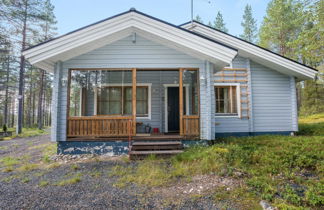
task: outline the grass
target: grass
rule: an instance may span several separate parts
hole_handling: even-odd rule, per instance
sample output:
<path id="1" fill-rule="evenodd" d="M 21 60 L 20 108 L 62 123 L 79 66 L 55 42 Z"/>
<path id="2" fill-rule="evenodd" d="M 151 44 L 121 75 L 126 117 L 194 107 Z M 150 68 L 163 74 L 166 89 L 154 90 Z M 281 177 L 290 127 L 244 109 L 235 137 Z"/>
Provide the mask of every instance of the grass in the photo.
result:
<path id="1" fill-rule="evenodd" d="M 5 140 L 10 140 L 17 137 L 25 138 L 27 137 L 38 136 L 47 134 L 49 133 L 45 130 L 40 130 L 37 128 L 24 128 L 22 129 L 22 133 L 17 135 L 16 133 L 15 135 L 15 128 L 9 128 L 8 131 L 12 131 L 14 135 L 7 137 L 2 138 Z"/>
<path id="2" fill-rule="evenodd" d="M 320 113 L 322 114 L 318 114 L 307 116 L 301 117 L 299 120 L 299 130 L 298 135 L 304 135 L 309 136 L 311 135 L 324 136 L 324 113 Z"/>
<path id="3" fill-rule="evenodd" d="M 235 195 L 243 199 L 241 202 L 248 202 L 252 197 L 265 200 L 280 208 L 287 209 L 304 207 L 309 208 L 318 208 L 324 205 L 324 135 L 321 134 L 324 132 L 324 114 L 316 115 L 301 119 L 300 124 L 301 130 L 298 134 L 304 136 L 262 136 L 239 138 L 229 138 L 218 141 L 215 145 L 207 147 L 197 146 L 186 149 L 183 153 L 168 159 L 159 159 L 152 157 L 140 162 L 136 165 L 116 166 L 112 171 L 110 175 L 119 177 L 118 181 L 116 185 L 122 187 L 130 183 L 149 186 L 161 186 L 174 183 L 180 179 L 189 179 L 195 175 L 204 174 L 216 174 L 220 176 L 227 176 L 236 177 L 237 171 L 244 175 L 241 179 L 243 179 L 245 186 L 237 188 L 235 194 L 223 192 L 216 191 L 214 200 L 231 198 L 236 200 Z M 311 126 L 313 129 L 309 131 L 303 130 L 303 126 Z"/>
<path id="4" fill-rule="evenodd" d="M 4 157 L 0 159 L 0 165 L 8 167 L 10 167 L 20 164 L 21 162 L 19 158 L 12 157 L 10 156 L 6 156 L 8 157 Z"/>
<path id="5" fill-rule="evenodd" d="M 75 184 L 81 181 L 81 178 L 82 174 L 80 173 L 78 173 L 74 175 L 70 178 L 62 180 L 56 183 L 57 186 L 62 186 Z"/>
<path id="6" fill-rule="evenodd" d="M 42 148 L 42 161 L 45 163 L 49 163 L 51 162 L 50 157 L 56 154 L 57 148 L 57 144 L 49 143 L 47 145 L 43 145 Z"/>
<path id="7" fill-rule="evenodd" d="M 50 185 L 49 184 L 49 182 L 44 180 L 41 180 L 38 185 L 38 186 L 43 187 Z"/>

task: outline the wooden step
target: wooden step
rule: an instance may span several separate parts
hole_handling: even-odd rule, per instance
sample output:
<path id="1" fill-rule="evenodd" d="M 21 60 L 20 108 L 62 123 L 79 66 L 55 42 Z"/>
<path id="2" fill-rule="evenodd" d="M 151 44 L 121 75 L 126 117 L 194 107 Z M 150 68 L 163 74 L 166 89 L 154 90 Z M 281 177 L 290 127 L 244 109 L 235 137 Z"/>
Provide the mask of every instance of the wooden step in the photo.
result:
<path id="1" fill-rule="evenodd" d="M 166 142 L 134 142 L 131 147 L 131 151 L 138 151 L 142 150 L 145 151 L 150 150 L 154 151 L 159 150 L 182 150 L 183 148 L 183 146 L 181 142 L 179 141 L 168 141 Z"/>
<path id="2" fill-rule="evenodd" d="M 180 143 L 180 145 L 145 145 L 135 146 L 131 146 L 131 151 L 133 151 L 146 150 L 144 151 L 150 150 L 154 151 L 159 150 L 179 150 L 183 149 L 183 147 Z"/>
<path id="3" fill-rule="evenodd" d="M 148 155 L 152 154 L 159 155 L 165 155 L 174 154 L 178 154 L 184 152 L 181 150 L 160 150 L 156 151 L 132 151 L 128 154 L 133 155 Z"/>
<path id="4" fill-rule="evenodd" d="M 141 142 L 137 141 L 131 144 L 134 146 L 153 145 L 180 145 L 183 144 L 179 141 L 166 141 L 162 142 L 164 141 L 156 142 Z"/>

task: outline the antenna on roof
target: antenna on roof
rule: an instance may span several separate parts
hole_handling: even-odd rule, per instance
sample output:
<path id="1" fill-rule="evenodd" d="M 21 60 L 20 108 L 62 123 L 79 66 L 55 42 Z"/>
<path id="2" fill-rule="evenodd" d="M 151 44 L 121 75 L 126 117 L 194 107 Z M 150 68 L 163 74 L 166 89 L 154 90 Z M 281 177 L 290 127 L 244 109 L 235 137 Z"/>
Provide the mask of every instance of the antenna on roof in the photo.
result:
<path id="1" fill-rule="evenodd" d="M 193 25 L 193 0 L 191 0 L 191 22 Z"/>

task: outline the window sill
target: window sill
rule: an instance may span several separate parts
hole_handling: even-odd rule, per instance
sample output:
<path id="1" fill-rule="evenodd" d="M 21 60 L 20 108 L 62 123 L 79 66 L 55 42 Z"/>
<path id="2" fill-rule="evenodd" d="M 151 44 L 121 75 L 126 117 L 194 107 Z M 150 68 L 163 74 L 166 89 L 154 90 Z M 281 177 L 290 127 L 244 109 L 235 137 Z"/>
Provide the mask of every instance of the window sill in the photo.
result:
<path id="1" fill-rule="evenodd" d="M 151 120 L 151 117 L 149 116 L 147 117 L 136 117 L 136 120 Z"/>
<path id="2" fill-rule="evenodd" d="M 238 115 L 215 115 L 215 118 L 240 118 L 240 116 Z"/>

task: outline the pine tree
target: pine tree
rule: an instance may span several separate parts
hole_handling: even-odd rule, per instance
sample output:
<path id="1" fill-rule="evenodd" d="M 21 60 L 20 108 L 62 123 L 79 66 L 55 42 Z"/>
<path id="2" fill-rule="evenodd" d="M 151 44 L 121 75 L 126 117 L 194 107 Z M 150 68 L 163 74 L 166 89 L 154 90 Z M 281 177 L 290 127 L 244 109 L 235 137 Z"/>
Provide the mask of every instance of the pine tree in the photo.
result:
<path id="1" fill-rule="evenodd" d="M 197 16 L 193 19 L 196 21 L 200 23 L 204 23 L 203 22 L 202 18 L 198 15 L 195 15 Z"/>
<path id="2" fill-rule="evenodd" d="M 43 11 L 44 2 L 40 0 L 16 0 L 14 1 L 4 1 L 3 10 L 3 14 L 8 25 L 11 26 L 11 30 L 15 32 L 18 39 L 20 39 L 20 45 L 17 51 L 21 52 L 27 48 L 30 45 L 29 40 L 33 40 L 33 38 L 37 32 L 37 28 L 34 23 L 45 19 Z M 20 58 L 19 65 L 20 63 L 19 72 L 18 108 L 17 133 L 21 133 L 23 124 L 24 102 L 24 90 L 25 72 L 26 62 L 24 56 L 20 52 Z"/>
<path id="3" fill-rule="evenodd" d="M 255 43 L 257 35 L 257 29 L 256 20 L 253 18 L 252 13 L 252 9 L 250 5 L 248 4 L 247 4 L 244 11 L 243 20 L 241 23 L 241 27 L 242 26 L 244 31 L 242 35 L 240 35 L 241 38 L 252 43 Z"/>
<path id="4" fill-rule="evenodd" d="M 227 29 L 225 24 L 223 18 L 222 14 L 218 11 L 216 18 L 214 22 L 214 28 L 224 32 L 227 33 L 228 33 L 228 29 Z"/>
<path id="5" fill-rule="evenodd" d="M 46 0 L 44 7 L 44 17 L 45 17 L 44 21 L 42 21 L 40 25 L 42 30 L 41 39 L 40 41 L 45 41 L 53 37 L 54 37 L 56 29 L 55 25 L 57 22 L 54 13 L 54 7 L 51 3 L 50 0 Z M 38 129 L 42 129 L 43 127 L 43 112 L 44 94 L 44 86 L 45 72 L 44 70 L 40 70 L 40 80 L 39 93 L 38 97 L 39 97 L 38 103 L 37 114 L 37 121 Z"/>
<path id="6" fill-rule="evenodd" d="M 296 39 L 300 31 L 300 27 L 303 22 L 302 5 L 296 0 L 272 0 L 268 5 L 267 10 L 267 14 L 264 18 L 262 25 L 260 29 L 260 45 L 278 53 L 285 56 L 291 57 L 295 56 L 291 46 L 291 42 Z"/>

